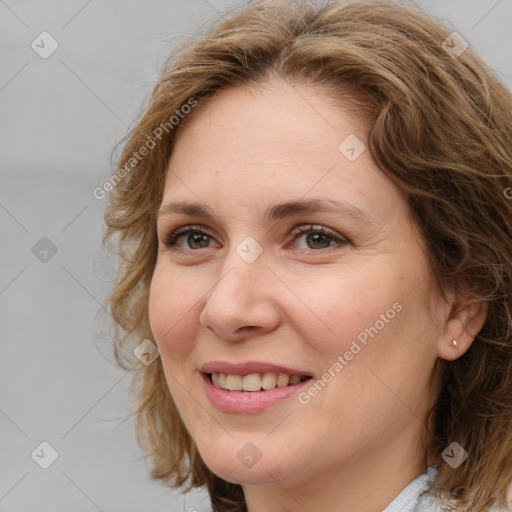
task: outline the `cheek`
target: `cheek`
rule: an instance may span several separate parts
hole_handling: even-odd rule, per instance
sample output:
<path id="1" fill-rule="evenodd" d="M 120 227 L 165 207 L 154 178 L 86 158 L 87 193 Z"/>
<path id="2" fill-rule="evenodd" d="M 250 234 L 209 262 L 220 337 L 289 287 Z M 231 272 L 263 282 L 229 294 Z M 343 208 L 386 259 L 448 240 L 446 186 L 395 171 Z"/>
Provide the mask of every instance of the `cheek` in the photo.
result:
<path id="1" fill-rule="evenodd" d="M 290 286 L 300 301 L 294 314 L 295 319 L 300 323 L 301 332 L 311 333 L 308 337 L 313 343 L 315 339 L 319 345 L 323 342 L 325 351 L 333 350 L 338 352 L 347 345 L 368 327 L 372 326 L 379 319 L 381 314 L 389 310 L 399 295 L 392 281 L 380 282 L 366 272 L 349 268 L 344 268 L 324 276 L 318 276 L 314 280 L 310 278 L 306 284 L 299 279 Z M 332 344 L 324 344 L 332 338 Z"/>
<path id="2" fill-rule="evenodd" d="M 150 325 L 157 345 L 165 362 L 181 359 L 193 349 L 192 339 L 197 329 L 197 321 L 194 317 L 193 305 L 197 300 L 192 296 L 190 283 L 180 281 L 178 273 L 173 273 L 173 280 L 167 277 L 169 273 L 157 266 L 154 273 L 150 288 L 148 309 Z"/>
<path id="3" fill-rule="evenodd" d="M 371 270 L 368 266 L 364 270 L 345 268 L 327 278 L 309 280 L 308 286 L 301 285 L 298 279 L 293 290 L 309 308 L 302 307 L 294 313 L 298 328 L 305 336 L 307 343 L 327 369 L 332 368 L 335 375 L 345 374 L 344 378 L 337 378 L 332 390 L 341 385 L 345 377 L 357 381 L 350 384 L 355 389 L 360 390 L 359 397 L 364 395 L 362 384 L 366 381 L 376 383 L 379 392 L 387 393 L 370 370 L 382 373 L 391 382 L 399 386 L 416 372 L 425 372 L 425 357 L 432 349 L 432 341 L 427 335 L 432 329 L 424 310 L 423 303 L 425 291 L 412 274 L 404 275 L 400 268 L 389 265 L 378 268 L 376 264 Z"/>

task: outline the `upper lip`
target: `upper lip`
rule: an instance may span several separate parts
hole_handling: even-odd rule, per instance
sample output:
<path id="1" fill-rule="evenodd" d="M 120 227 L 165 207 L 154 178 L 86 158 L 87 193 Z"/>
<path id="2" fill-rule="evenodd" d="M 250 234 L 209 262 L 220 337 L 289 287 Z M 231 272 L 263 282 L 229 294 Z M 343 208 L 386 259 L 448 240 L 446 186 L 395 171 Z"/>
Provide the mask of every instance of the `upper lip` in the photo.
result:
<path id="1" fill-rule="evenodd" d="M 291 368 L 266 362 L 259 362 L 259 361 L 240 363 L 232 363 L 224 361 L 212 361 L 205 364 L 201 367 L 200 372 L 205 373 L 219 373 L 245 376 L 246 375 L 257 373 L 284 373 L 288 375 L 310 376 L 312 375 L 301 370 Z"/>

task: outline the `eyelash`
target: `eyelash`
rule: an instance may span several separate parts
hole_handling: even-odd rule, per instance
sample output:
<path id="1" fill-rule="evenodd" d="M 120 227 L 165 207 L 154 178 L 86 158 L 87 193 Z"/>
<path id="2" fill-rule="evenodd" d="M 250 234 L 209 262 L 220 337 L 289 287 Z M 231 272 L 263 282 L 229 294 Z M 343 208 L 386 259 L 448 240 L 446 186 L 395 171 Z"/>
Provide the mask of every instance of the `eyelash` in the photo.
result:
<path id="1" fill-rule="evenodd" d="M 177 251 L 197 251 L 200 249 L 182 249 L 176 246 L 177 239 L 181 236 L 191 234 L 202 234 L 212 238 L 214 238 L 200 226 L 186 226 L 177 229 L 168 235 L 165 240 L 165 247 L 170 250 Z M 300 235 L 313 233 L 318 233 L 328 237 L 342 246 L 348 243 L 348 240 L 340 237 L 334 232 L 324 226 L 312 225 L 306 225 L 296 228 L 291 234 L 294 236 L 292 241 L 296 240 Z M 310 253 L 317 252 L 326 252 L 334 247 L 330 246 L 323 249 L 299 249 L 299 251 Z"/>

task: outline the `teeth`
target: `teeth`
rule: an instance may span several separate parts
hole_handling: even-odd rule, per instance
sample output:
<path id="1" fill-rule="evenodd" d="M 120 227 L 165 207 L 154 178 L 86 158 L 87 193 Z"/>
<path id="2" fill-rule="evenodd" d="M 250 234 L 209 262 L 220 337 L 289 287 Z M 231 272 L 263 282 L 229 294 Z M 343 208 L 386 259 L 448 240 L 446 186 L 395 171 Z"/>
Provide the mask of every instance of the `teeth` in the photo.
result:
<path id="1" fill-rule="evenodd" d="M 279 374 L 267 372 L 262 374 L 256 373 L 243 376 L 239 375 L 218 373 L 212 373 L 212 382 L 216 387 L 232 391 L 255 391 L 275 389 L 276 387 L 281 388 L 291 385 L 297 384 L 306 378 L 299 375 L 289 375 L 281 373 Z"/>
<path id="2" fill-rule="evenodd" d="M 294 385 L 300 382 L 301 381 L 301 377 L 298 375 L 292 375 L 290 378 L 289 383 L 290 385 Z"/>
<path id="3" fill-rule="evenodd" d="M 243 379 L 243 390 L 246 391 L 259 391 L 261 388 L 261 379 L 259 375 L 260 374 L 249 374 L 251 375 L 244 376 Z"/>
<path id="4" fill-rule="evenodd" d="M 242 390 L 243 388 L 243 381 L 242 376 L 229 374 L 230 375 L 226 375 L 225 388 L 231 390 Z"/>
<path id="5" fill-rule="evenodd" d="M 263 389 L 266 390 L 275 388 L 277 383 L 277 375 L 274 373 L 264 373 L 261 383 Z"/>
<path id="6" fill-rule="evenodd" d="M 279 374 L 279 375 L 277 379 L 277 387 L 281 388 L 287 386 L 289 382 L 289 376 L 285 374 Z"/>

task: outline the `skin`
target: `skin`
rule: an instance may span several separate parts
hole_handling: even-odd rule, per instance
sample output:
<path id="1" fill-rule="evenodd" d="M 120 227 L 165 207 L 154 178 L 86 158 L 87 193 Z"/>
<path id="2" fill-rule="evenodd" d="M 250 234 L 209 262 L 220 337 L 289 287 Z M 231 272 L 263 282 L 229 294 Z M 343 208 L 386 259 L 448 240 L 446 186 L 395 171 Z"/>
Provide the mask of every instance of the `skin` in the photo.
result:
<path id="1" fill-rule="evenodd" d="M 349 161 L 337 147 L 351 133 L 367 144 L 367 124 L 363 115 L 341 99 L 336 109 L 326 100 L 326 92 L 306 85 L 293 86 L 276 79 L 257 88 L 244 85 L 222 91 L 190 118 L 177 139 L 168 170 L 162 203 L 188 200 L 208 205 L 216 214 L 214 221 L 180 215 L 160 215 L 158 219 L 159 253 L 150 290 L 150 324 L 161 355 L 168 385 L 181 417 L 209 470 L 222 478 L 242 485 L 250 512 L 318 510 L 381 512 L 409 482 L 427 470 L 427 461 L 420 441 L 426 412 L 437 391 L 436 360 L 459 358 L 469 347 L 485 319 L 485 312 L 470 305 L 453 315 L 452 303 L 460 298 L 448 294 L 445 299 L 431 293 L 428 267 L 418 228 L 412 223 L 406 202 L 379 169 L 366 149 L 355 161 Z M 220 413 L 207 398 L 198 369 L 208 361 L 265 361 L 305 370 L 318 379 L 344 354 L 360 333 L 377 322 L 397 302 L 403 307 L 306 406 L 294 396 L 258 414 Z M 361 209 L 371 222 L 364 224 L 345 214 L 327 213 L 300 214 L 272 222 L 263 219 L 264 209 L 280 202 L 314 198 L 343 200 Z M 175 251 L 165 247 L 166 236 L 179 227 L 199 224 L 211 235 L 204 243 L 184 234 Z M 295 227 L 312 224 L 324 226 L 348 241 L 342 244 L 326 236 L 317 241 L 306 234 L 290 235 Z M 252 264 L 242 259 L 235 248 L 249 235 L 264 249 Z M 236 454 L 249 441 L 262 453 L 261 459 L 248 469 Z M 457 338 L 458 348 L 449 347 L 452 339 Z"/>

